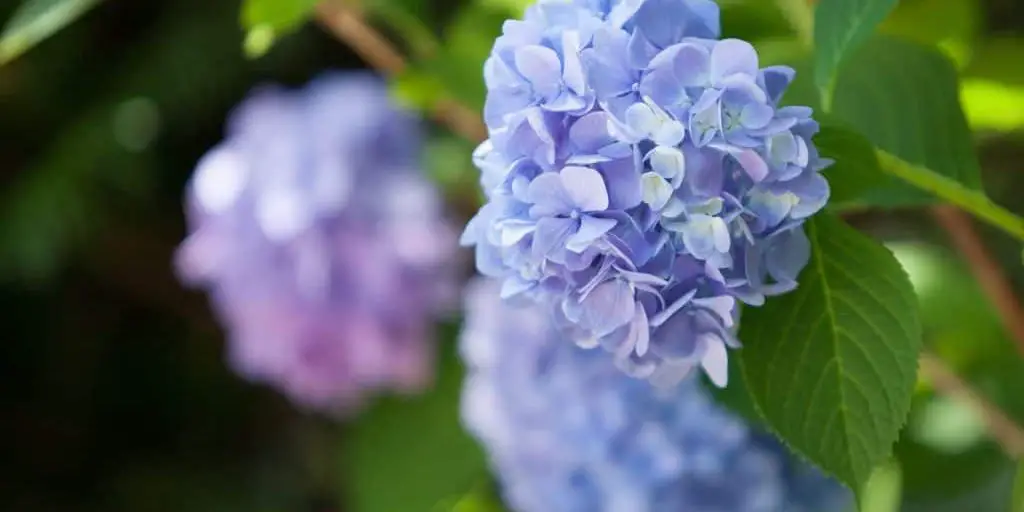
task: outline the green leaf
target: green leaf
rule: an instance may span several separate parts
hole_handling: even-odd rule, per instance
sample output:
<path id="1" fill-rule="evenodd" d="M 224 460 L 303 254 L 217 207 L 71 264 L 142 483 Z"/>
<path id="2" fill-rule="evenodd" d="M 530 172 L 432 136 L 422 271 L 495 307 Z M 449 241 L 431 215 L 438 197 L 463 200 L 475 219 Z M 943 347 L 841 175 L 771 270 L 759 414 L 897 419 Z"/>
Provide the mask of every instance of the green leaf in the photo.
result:
<path id="1" fill-rule="evenodd" d="M 809 263 L 800 276 L 800 286 L 794 292 L 768 300 L 764 307 L 744 309 L 740 337 L 745 346 L 740 351 L 741 366 L 755 403 L 771 429 L 790 446 L 855 490 L 860 490 L 876 465 L 886 460 L 906 418 L 914 388 L 921 334 L 917 302 L 910 282 L 894 256 L 886 248 L 854 230 L 829 213 L 819 214 L 805 225 L 813 254 Z"/>
<path id="2" fill-rule="evenodd" d="M 0 65 L 7 63 L 48 37 L 70 24 L 97 4 L 100 0 L 28 0 L 19 6 L 5 26 L 0 37 Z"/>
<path id="3" fill-rule="evenodd" d="M 489 8 L 483 5 L 471 4 L 459 11 L 454 20 L 445 28 L 442 52 L 431 63 L 431 68 L 444 84 L 447 92 L 465 105 L 478 111 L 482 111 L 486 95 L 486 89 L 481 76 L 484 63 L 490 53 L 496 37 L 500 35 L 502 25 L 511 15 L 504 9 Z"/>
<path id="4" fill-rule="evenodd" d="M 352 512 L 430 512 L 450 497 L 463 495 L 475 487 L 487 473 L 483 456 L 473 439 L 464 432 L 459 420 L 459 403 L 463 370 L 456 355 L 455 343 L 448 338 L 438 369 L 438 379 L 433 390 L 426 395 L 411 399 L 391 398 L 381 400 L 354 423 L 346 438 L 344 461 L 345 488 L 349 494 L 346 498 Z"/>
<path id="5" fill-rule="evenodd" d="M 713 396 L 717 403 L 751 423 L 759 424 L 763 422 L 760 414 L 757 410 L 742 371 L 737 364 L 730 364 L 728 370 L 728 386 L 720 388 L 712 383 L 707 379 L 700 379 L 707 391 Z"/>
<path id="6" fill-rule="evenodd" d="M 815 67 L 815 82 L 820 89 L 828 91 L 843 59 L 865 42 L 897 4 L 897 0 L 820 0 L 815 10 L 814 23 Z"/>
<path id="7" fill-rule="evenodd" d="M 241 20 L 244 28 L 250 29 L 262 25 L 268 25 L 277 31 L 284 31 L 292 29 L 305 21 L 319 0 L 245 0 L 241 12 Z"/>
<path id="8" fill-rule="evenodd" d="M 976 0 L 902 0 L 893 12 L 879 27 L 879 32 L 904 38 L 925 44 L 938 46 L 961 66 L 970 61 L 973 47 L 980 27 L 980 22 L 984 14 L 982 3 Z"/>
<path id="9" fill-rule="evenodd" d="M 899 512 L 901 503 L 902 473 L 899 461 L 892 459 L 876 468 L 867 482 L 861 494 L 860 512 Z"/>
<path id="10" fill-rule="evenodd" d="M 831 114 L 862 134 L 879 148 L 913 164 L 925 167 L 974 190 L 981 190 L 979 166 L 973 147 L 972 138 L 960 105 L 956 71 L 946 57 L 933 48 L 891 37 L 875 36 L 845 62 L 837 77 L 832 104 Z M 886 185 L 873 188 L 865 194 L 865 202 L 882 207 L 931 204 L 935 197 L 890 177 Z"/>
<path id="11" fill-rule="evenodd" d="M 414 67 L 408 67 L 390 81 L 390 91 L 397 103 L 407 108 L 424 111 L 428 111 L 435 106 L 445 93 L 444 86 L 436 76 Z"/>
<path id="12" fill-rule="evenodd" d="M 438 504 L 431 512 L 506 512 L 492 485 L 480 485 L 471 492 L 460 497 L 456 497 Z"/>
<path id="13" fill-rule="evenodd" d="M 241 12 L 241 22 L 247 33 L 242 47 L 249 58 L 254 58 L 262 56 L 269 50 L 280 35 L 293 31 L 307 20 L 318 0 L 245 0 Z"/>
<path id="14" fill-rule="evenodd" d="M 881 169 L 873 145 L 858 133 L 840 124 L 822 121 L 821 131 L 813 138 L 821 156 L 835 160 L 833 164 L 824 170 L 824 174 L 828 180 L 831 192 L 830 205 L 839 205 L 847 203 L 857 203 L 865 191 L 886 182 L 887 176 Z"/>
<path id="15" fill-rule="evenodd" d="M 1014 482 L 1011 504 L 1011 512 L 1024 512 L 1024 461 L 1019 463 L 1016 476 Z"/>

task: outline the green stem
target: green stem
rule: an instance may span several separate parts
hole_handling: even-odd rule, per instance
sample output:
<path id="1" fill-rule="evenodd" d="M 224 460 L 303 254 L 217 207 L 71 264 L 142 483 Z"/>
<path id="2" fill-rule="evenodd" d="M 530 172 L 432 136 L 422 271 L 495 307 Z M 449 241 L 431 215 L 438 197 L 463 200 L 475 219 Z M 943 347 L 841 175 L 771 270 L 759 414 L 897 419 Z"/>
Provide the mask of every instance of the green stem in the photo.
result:
<path id="1" fill-rule="evenodd" d="M 982 192 L 970 189 L 953 180 L 924 167 L 912 164 L 882 150 L 876 150 L 877 157 L 883 170 L 918 188 L 926 191 L 966 211 L 979 219 L 999 228 L 1017 239 L 1024 241 L 1024 219 L 994 203 Z"/>

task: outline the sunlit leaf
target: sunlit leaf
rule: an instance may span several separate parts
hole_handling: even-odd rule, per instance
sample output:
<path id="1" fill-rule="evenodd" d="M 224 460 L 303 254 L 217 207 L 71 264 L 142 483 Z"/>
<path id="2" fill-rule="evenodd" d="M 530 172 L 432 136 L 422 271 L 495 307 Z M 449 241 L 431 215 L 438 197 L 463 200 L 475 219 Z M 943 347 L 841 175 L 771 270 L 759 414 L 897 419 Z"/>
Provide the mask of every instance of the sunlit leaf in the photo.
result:
<path id="1" fill-rule="evenodd" d="M 6 24 L 0 37 L 0 65 L 12 60 L 35 45 L 73 22 L 101 1 L 99 0 L 26 0 L 15 12 Z"/>
<path id="2" fill-rule="evenodd" d="M 902 472 L 898 460 L 892 459 L 876 468 L 866 484 L 861 494 L 860 512 L 899 512 L 901 504 Z"/>
<path id="3" fill-rule="evenodd" d="M 318 0 L 244 0 L 240 16 L 242 25 L 246 31 L 246 35 L 243 45 L 246 55 L 252 58 L 260 57 L 270 49 L 279 36 L 295 29 L 309 17 Z"/>

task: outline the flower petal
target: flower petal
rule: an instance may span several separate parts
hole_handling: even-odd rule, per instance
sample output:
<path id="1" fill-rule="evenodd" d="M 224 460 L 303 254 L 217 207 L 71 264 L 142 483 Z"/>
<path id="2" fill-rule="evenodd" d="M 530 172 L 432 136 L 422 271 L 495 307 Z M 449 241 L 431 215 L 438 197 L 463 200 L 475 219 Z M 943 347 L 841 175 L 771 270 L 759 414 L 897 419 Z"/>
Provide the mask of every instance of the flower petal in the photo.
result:
<path id="1" fill-rule="evenodd" d="M 668 202 L 674 192 L 673 188 L 666 179 L 654 172 L 648 172 L 643 174 L 641 178 L 643 190 L 643 202 L 647 203 L 653 210 L 660 211 Z"/>
<path id="2" fill-rule="evenodd" d="M 712 334 L 704 334 L 699 337 L 705 348 L 703 356 L 701 359 L 701 365 L 705 372 L 713 383 L 720 388 L 726 387 L 728 380 L 728 357 L 727 350 L 724 343 L 716 336 Z"/>
<path id="3" fill-rule="evenodd" d="M 577 221 L 573 219 L 554 217 L 549 217 L 538 220 L 533 238 L 532 253 L 537 260 L 541 260 L 548 257 L 557 251 L 564 250 L 567 240 L 573 233 L 577 225 Z"/>
<path id="4" fill-rule="evenodd" d="M 758 59 L 756 50 L 750 43 L 737 39 L 723 39 L 716 44 L 712 50 L 710 58 L 710 77 L 713 83 L 718 83 L 724 78 L 737 74 L 747 75 L 753 78 L 758 75 Z"/>
<path id="5" fill-rule="evenodd" d="M 532 180 L 527 190 L 527 196 L 533 205 L 530 209 L 530 215 L 535 218 L 546 217 L 569 213 L 575 206 L 572 198 L 565 189 L 559 173 L 542 173 Z"/>
<path id="6" fill-rule="evenodd" d="M 581 325 L 593 332 L 595 336 L 600 337 L 608 334 L 632 320 L 635 310 L 635 301 L 632 287 L 623 280 L 614 279 L 605 282 L 594 288 L 580 303 L 580 321 Z"/>
<path id="7" fill-rule="evenodd" d="M 576 233 L 569 237 L 566 244 L 567 249 L 576 253 L 581 253 L 591 245 L 595 241 L 613 228 L 617 223 L 616 219 L 601 218 L 585 215 L 580 218 L 580 226 Z"/>
<path id="8" fill-rule="evenodd" d="M 558 92 L 560 88 L 562 67 L 560 59 L 554 50 L 540 45 L 531 45 L 518 48 L 515 52 L 515 64 L 518 71 L 530 84 L 536 94 L 546 98 L 553 98 Z"/>
<path id="9" fill-rule="evenodd" d="M 647 158 L 649 159 L 652 170 L 661 176 L 672 181 L 675 186 L 685 175 L 685 157 L 683 152 L 677 148 L 666 146 L 657 146 L 648 153 Z"/>
<path id="10" fill-rule="evenodd" d="M 608 190 L 600 173 L 588 167 L 568 166 L 561 170 L 559 174 L 562 184 L 574 207 L 586 212 L 597 212 L 607 210 L 609 202 Z"/>

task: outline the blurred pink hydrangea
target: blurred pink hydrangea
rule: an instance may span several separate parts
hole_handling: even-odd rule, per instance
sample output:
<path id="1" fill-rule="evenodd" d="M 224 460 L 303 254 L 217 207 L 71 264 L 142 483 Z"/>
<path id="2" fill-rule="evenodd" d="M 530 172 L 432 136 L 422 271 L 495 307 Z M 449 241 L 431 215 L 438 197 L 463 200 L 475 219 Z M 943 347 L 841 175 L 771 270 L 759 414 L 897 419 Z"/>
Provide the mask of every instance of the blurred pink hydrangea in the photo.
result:
<path id="1" fill-rule="evenodd" d="M 453 304 L 456 291 L 455 272 L 456 232 L 445 219 L 441 197 L 418 169 L 419 132 L 416 121 L 390 104 L 384 84 L 370 74 L 329 72 L 296 92 L 268 86 L 253 92 L 229 118 L 226 138 L 200 160 L 185 192 L 189 233 L 176 254 L 178 271 L 184 283 L 207 290 L 218 317 L 228 334 L 229 364 L 246 378 L 274 385 L 302 406 L 342 415 L 353 411 L 375 390 L 415 391 L 431 383 L 433 362 L 433 320 Z"/>

